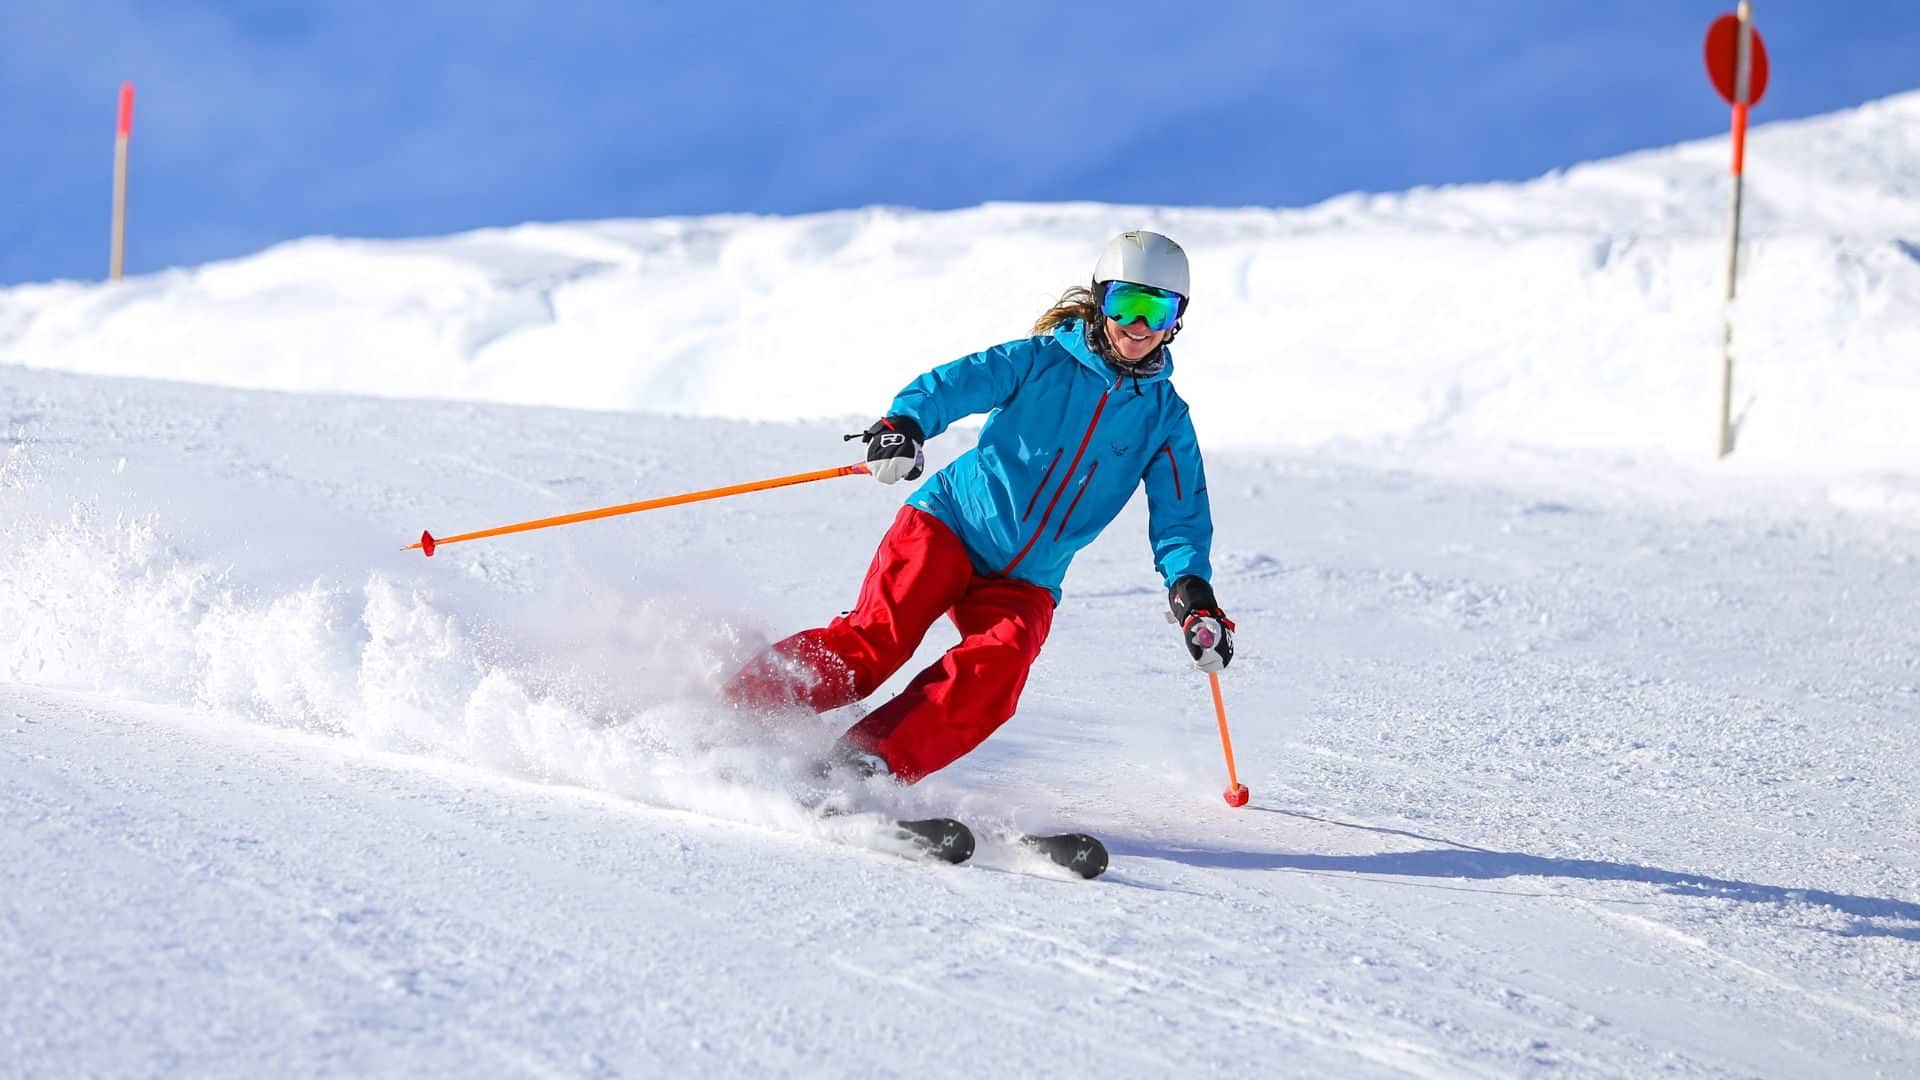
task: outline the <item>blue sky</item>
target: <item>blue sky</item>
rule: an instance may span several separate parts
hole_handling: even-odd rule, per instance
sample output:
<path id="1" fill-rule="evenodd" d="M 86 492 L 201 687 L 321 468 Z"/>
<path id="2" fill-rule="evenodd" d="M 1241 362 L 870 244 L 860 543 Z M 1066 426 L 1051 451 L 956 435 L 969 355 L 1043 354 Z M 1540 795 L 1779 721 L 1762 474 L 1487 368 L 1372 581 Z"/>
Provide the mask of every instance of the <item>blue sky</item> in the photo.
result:
<path id="1" fill-rule="evenodd" d="M 1190 205 L 1302 205 L 1345 191 L 1532 176 L 1570 163 L 1724 131 L 1728 112 L 1708 85 L 1699 54 L 1706 24 L 1733 0 L 1188 1 L 1184 2 L 705 2 L 474 0 L 464 3 L 0 0 L 0 96 L 5 168 L 0 170 L 0 283 L 104 276 L 107 261 L 114 111 L 120 81 L 138 84 L 127 263 L 129 274 L 241 255 L 298 235 L 413 236 L 519 222 L 732 211 L 788 213 L 881 203 L 943 209 L 991 200 L 1087 200 Z M 1755 122 L 1824 112 L 1920 86 L 1920 5 L 1908 0 L 1756 0 L 1775 75 Z"/>

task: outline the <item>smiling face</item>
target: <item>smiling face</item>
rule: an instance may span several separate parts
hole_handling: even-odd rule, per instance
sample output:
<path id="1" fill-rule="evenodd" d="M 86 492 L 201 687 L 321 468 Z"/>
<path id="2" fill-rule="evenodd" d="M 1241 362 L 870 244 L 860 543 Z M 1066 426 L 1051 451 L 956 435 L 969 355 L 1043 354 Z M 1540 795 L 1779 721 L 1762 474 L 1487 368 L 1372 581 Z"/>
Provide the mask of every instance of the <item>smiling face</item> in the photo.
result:
<path id="1" fill-rule="evenodd" d="M 1112 317 L 1105 317 L 1104 327 L 1107 338 L 1117 355 L 1126 363 L 1137 363 L 1147 358 L 1161 345 L 1168 332 L 1148 330 L 1145 318 L 1136 318 L 1124 326 Z"/>

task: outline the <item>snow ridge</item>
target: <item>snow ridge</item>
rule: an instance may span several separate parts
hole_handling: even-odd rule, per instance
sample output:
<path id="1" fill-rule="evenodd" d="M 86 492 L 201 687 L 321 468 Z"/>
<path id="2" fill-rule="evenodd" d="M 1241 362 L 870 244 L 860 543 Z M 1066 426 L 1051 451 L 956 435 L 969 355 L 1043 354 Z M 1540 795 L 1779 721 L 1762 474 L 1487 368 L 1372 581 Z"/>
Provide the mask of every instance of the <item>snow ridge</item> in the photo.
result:
<path id="1" fill-rule="evenodd" d="M 910 374 L 990 343 L 1017 337 L 1062 288 L 1084 279 L 1090 254 L 1116 229 L 1151 225 L 1177 235 L 1195 255 L 1195 303 L 1179 348 L 1181 384 L 1218 445 L 1258 448 L 1467 444 L 1629 451 L 1701 461 L 1713 451 L 1724 285 L 1725 139 L 1712 139 L 1571 168 L 1533 181 L 1342 196 L 1303 210 L 1236 210 L 1001 204 L 935 214 L 880 207 L 779 219 L 739 215 L 518 226 L 421 241 L 301 240 L 243 259 L 157 274 L 112 287 L 66 283 L 0 290 L 0 363 L 293 391 L 443 398 L 764 420 L 835 417 L 872 411 Z M 1909 359 L 1920 353 L 1919 91 L 1817 119 L 1762 125 L 1752 134 L 1736 392 L 1743 465 L 1776 469 L 1920 472 L 1920 445 L 1905 434 L 1920 397 Z"/>

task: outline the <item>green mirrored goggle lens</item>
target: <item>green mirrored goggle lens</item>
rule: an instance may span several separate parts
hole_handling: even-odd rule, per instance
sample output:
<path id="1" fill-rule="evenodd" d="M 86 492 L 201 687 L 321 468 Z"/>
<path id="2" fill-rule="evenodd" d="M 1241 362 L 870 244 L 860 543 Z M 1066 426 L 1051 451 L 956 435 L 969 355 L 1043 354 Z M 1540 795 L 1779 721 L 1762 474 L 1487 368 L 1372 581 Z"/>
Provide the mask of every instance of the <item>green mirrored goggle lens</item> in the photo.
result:
<path id="1" fill-rule="evenodd" d="M 1181 298 L 1178 294 L 1150 287 L 1121 282 L 1108 283 L 1102 302 L 1102 314 L 1123 326 L 1137 319 L 1144 319 L 1150 331 L 1163 331 L 1171 327 L 1178 316 Z"/>

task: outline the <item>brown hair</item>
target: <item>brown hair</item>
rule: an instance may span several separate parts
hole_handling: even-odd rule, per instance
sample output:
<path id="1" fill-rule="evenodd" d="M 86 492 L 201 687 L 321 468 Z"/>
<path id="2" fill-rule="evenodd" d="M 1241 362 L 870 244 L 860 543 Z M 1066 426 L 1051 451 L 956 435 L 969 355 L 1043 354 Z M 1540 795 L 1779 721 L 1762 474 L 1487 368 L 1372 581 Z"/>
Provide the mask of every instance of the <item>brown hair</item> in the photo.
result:
<path id="1" fill-rule="evenodd" d="M 1076 319 L 1083 323 L 1088 342 L 1095 352 L 1104 359 L 1110 359 L 1110 352 L 1097 300 L 1091 290 L 1085 287 L 1077 286 L 1067 289 L 1058 300 L 1035 321 L 1033 328 L 1033 336 L 1047 335 L 1057 327 Z"/>
<path id="2" fill-rule="evenodd" d="M 1097 303 L 1090 289 L 1078 285 L 1067 290 L 1058 301 L 1038 318 L 1033 327 L 1033 334 L 1037 336 L 1047 334 L 1059 326 L 1074 319 L 1079 319 L 1091 329 L 1097 325 Z"/>

